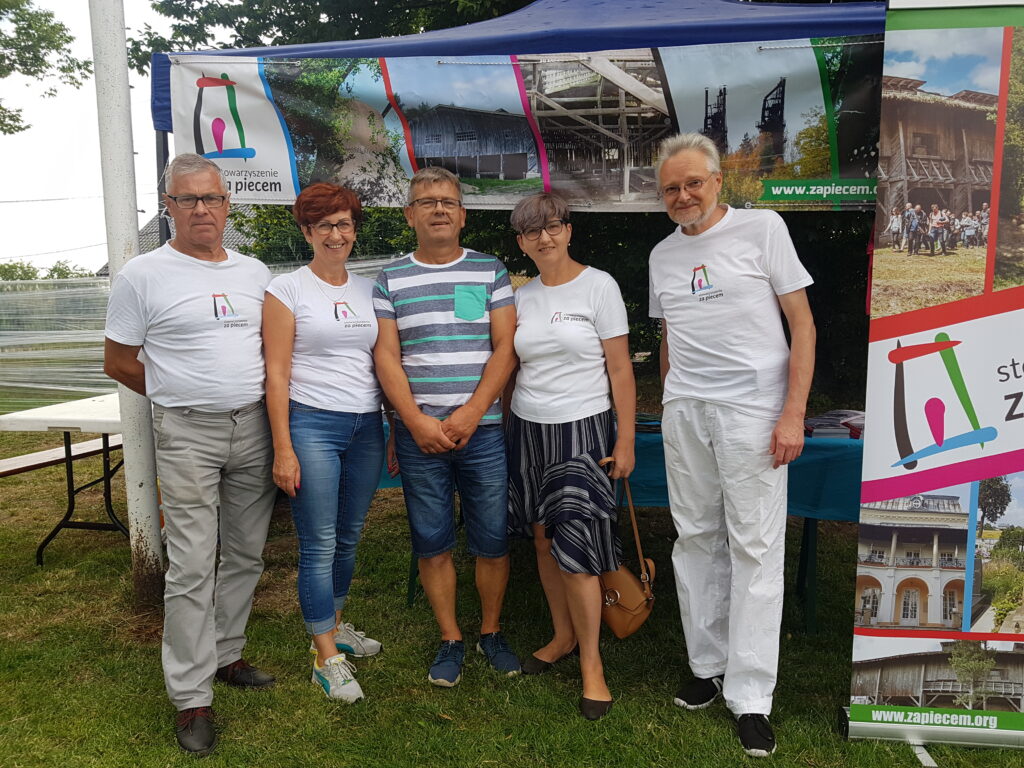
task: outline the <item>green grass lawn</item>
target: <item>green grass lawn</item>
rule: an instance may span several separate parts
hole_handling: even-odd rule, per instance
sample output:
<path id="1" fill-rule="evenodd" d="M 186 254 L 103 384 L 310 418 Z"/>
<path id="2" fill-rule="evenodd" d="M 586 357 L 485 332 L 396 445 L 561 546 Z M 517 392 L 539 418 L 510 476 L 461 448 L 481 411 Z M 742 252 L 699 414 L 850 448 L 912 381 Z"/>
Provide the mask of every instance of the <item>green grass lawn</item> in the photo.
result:
<path id="1" fill-rule="evenodd" d="M 646 549 L 659 565 L 654 616 L 636 636 L 619 642 L 606 632 L 601 645 L 616 705 L 609 717 L 591 724 L 577 714 L 580 687 L 574 659 L 541 677 L 506 679 L 491 672 L 479 655 L 469 653 L 462 683 L 451 691 L 432 687 L 424 678 L 436 644 L 435 624 L 422 594 L 407 608 L 408 538 L 400 490 L 379 491 L 369 515 L 347 617 L 385 645 L 380 657 L 355 661 L 367 699 L 353 706 L 330 701 L 309 680 L 307 644 L 295 595 L 296 544 L 286 508 L 276 513 L 266 552 L 267 569 L 259 587 L 249 628 L 248 660 L 278 675 L 278 684 L 271 691 L 249 692 L 217 687 L 215 704 L 222 736 L 216 752 L 204 766 L 399 766 L 603 767 L 759 765 L 829 767 L 918 765 L 909 745 L 844 741 L 835 728 L 837 709 L 848 701 L 856 534 L 852 524 L 822 523 L 819 550 L 819 635 L 805 635 L 799 602 L 792 595 L 800 521 L 791 521 L 780 678 L 773 718 L 781 750 L 764 763 L 742 756 L 729 714 L 720 703 L 702 712 L 684 712 L 670 702 L 687 673 L 669 556 L 674 533 L 665 508 L 640 510 Z M 33 565 L 34 547 L 62 512 L 62 470 L 58 467 L 0 480 L 0 766 L 129 767 L 195 765 L 176 747 L 160 670 L 160 616 L 132 613 L 128 545 L 117 533 L 64 530 L 48 548 L 45 568 Z M 513 551 L 513 571 L 505 613 L 505 632 L 521 655 L 547 641 L 548 622 L 529 544 L 519 541 Z M 929 749 L 943 768 L 991 768 L 1021 764 L 1020 752 L 936 746 Z M 459 550 L 460 614 L 469 644 L 475 645 L 479 611 L 472 585 L 471 559 Z M 0 435 L 0 458 L 58 444 L 60 435 Z M 81 470 L 98 469 L 98 461 L 78 462 Z"/>
<path id="2" fill-rule="evenodd" d="M 986 263 L 986 249 L 982 247 L 960 248 L 944 256 L 937 247 L 936 256 L 930 256 L 926 248 L 913 257 L 906 251 L 896 252 L 885 246 L 875 250 L 872 265 L 871 310 L 872 317 L 882 317 L 951 302 L 983 293 Z"/>

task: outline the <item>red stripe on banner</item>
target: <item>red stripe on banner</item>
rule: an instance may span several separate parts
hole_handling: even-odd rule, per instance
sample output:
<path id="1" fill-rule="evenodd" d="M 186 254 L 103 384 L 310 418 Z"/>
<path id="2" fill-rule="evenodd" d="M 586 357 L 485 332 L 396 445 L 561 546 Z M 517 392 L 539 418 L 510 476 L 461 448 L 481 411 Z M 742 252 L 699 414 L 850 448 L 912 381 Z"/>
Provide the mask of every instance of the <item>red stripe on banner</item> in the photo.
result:
<path id="1" fill-rule="evenodd" d="M 510 57 L 517 83 L 524 112 L 533 133 L 538 151 L 538 160 L 540 164 L 544 192 L 551 192 L 550 178 L 546 148 L 537 123 L 531 109 L 525 87 L 525 83 L 518 62 L 517 56 L 513 55 Z"/>
<path id="2" fill-rule="evenodd" d="M 951 340 L 951 341 L 927 343 L 896 348 L 888 354 L 889 361 L 896 364 L 928 355 L 954 347 L 960 344 L 960 341 Z"/>
<path id="3" fill-rule="evenodd" d="M 398 116 L 402 125 L 408 154 L 411 166 L 414 172 L 419 170 L 416 162 L 411 131 L 404 115 L 395 99 L 385 59 L 382 57 L 378 59 L 381 69 L 387 97 L 392 108 Z"/>
<path id="4" fill-rule="evenodd" d="M 1004 29 L 1002 58 L 994 153 L 992 188 L 990 194 L 990 210 L 985 286 L 985 292 L 992 293 L 994 284 L 994 272 L 998 234 L 999 207 L 1006 124 L 1008 106 L 1009 84 L 1013 35 L 1013 28 L 1008 27 Z"/>
<path id="5" fill-rule="evenodd" d="M 887 630 L 874 628 L 854 627 L 854 636 L 881 637 L 890 637 L 943 640 L 951 639 L 966 640 L 988 640 L 1012 642 L 1020 642 L 1021 635 L 1011 633 L 991 633 L 933 630 Z"/>
<path id="6" fill-rule="evenodd" d="M 861 483 L 861 503 L 876 502 L 913 495 L 919 493 L 971 482 L 1001 475 L 1011 474 L 1024 470 L 1024 448 L 992 456 L 969 460 L 897 477 L 866 481 Z"/>
<path id="7" fill-rule="evenodd" d="M 1024 308 L 1024 285 L 987 294 L 983 294 L 947 304 L 922 309 L 897 315 L 872 319 L 869 328 L 869 343 L 934 329 L 943 326 L 1000 314 Z"/>

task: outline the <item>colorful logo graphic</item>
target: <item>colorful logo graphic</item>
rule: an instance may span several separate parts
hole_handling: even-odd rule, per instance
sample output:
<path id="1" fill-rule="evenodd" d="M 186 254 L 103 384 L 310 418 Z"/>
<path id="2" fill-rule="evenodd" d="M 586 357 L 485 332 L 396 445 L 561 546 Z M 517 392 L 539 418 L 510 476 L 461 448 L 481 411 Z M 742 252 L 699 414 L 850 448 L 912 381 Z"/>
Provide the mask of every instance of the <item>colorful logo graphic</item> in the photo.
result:
<path id="1" fill-rule="evenodd" d="M 918 460 L 951 450 L 976 444 L 983 449 L 986 442 L 991 442 L 997 438 L 998 432 L 993 426 L 981 427 L 954 349 L 962 342 L 951 339 L 946 332 L 938 332 L 934 341 L 905 347 L 898 340 L 896 348 L 889 352 L 887 359 L 896 366 L 894 381 L 893 418 L 894 435 L 900 460 L 890 466 L 895 467 L 902 466 L 909 471 L 916 468 Z M 904 366 L 909 361 L 934 354 L 940 356 L 950 384 L 971 429 L 960 434 L 945 436 L 947 404 L 938 397 L 931 397 L 924 403 L 923 410 L 934 443 L 917 450 L 913 447 L 908 424 Z"/>
<path id="2" fill-rule="evenodd" d="M 248 159 L 255 157 L 256 149 L 245 146 L 245 130 L 237 106 L 237 97 L 235 89 L 236 82 L 229 79 L 223 72 L 219 78 L 203 76 L 196 81 L 197 93 L 193 117 L 193 128 L 195 148 L 196 153 L 211 159 L 241 158 Z M 224 137 L 226 130 L 226 122 L 220 117 L 215 117 L 210 124 L 210 128 L 216 148 L 214 152 L 204 152 L 204 143 L 202 138 L 204 93 L 207 88 L 224 88 L 229 112 L 237 135 L 238 147 L 224 149 Z"/>
<path id="3" fill-rule="evenodd" d="M 562 322 L 562 314 L 560 311 L 556 311 L 552 316 L 551 321 L 550 319 L 550 324 L 558 323 Z"/>
<path id="4" fill-rule="evenodd" d="M 212 293 L 214 316 L 215 319 L 222 319 L 238 317 L 239 316 L 235 311 L 226 293 Z"/>
<path id="5" fill-rule="evenodd" d="M 710 290 L 714 287 L 711 283 L 708 274 L 707 267 L 704 265 L 693 268 L 693 275 L 691 281 L 691 290 L 693 295 Z"/>
<path id="6" fill-rule="evenodd" d="M 343 319 L 350 319 L 358 317 L 358 316 L 345 301 L 334 301 L 334 316 L 337 321 L 341 321 Z"/>

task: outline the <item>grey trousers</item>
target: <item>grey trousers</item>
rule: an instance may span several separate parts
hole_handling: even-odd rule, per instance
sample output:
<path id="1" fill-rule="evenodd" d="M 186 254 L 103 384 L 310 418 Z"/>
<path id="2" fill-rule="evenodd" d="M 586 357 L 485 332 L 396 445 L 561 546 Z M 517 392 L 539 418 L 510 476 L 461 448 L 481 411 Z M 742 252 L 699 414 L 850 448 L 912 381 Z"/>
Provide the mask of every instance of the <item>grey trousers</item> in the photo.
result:
<path id="1" fill-rule="evenodd" d="M 276 493 L 272 477 L 273 448 L 264 405 L 258 403 L 229 412 L 212 414 L 185 408 L 164 408 L 155 404 L 153 417 L 157 467 L 163 504 L 168 561 L 164 594 L 165 616 L 162 650 L 164 678 L 169 698 L 178 710 L 212 704 L 212 681 L 217 668 L 241 658 L 255 588 L 263 569 L 262 554 Z M 220 546 L 219 563 L 217 557 L 218 537 Z"/>

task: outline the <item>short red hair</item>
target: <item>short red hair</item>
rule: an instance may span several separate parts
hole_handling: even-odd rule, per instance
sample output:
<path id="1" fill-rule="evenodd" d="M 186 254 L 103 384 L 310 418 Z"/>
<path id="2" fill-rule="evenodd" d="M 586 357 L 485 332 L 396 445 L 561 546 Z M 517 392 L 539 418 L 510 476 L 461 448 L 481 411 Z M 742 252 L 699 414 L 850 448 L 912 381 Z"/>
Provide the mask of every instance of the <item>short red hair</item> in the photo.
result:
<path id="1" fill-rule="evenodd" d="M 339 211 L 349 211 L 357 230 L 362 222 L 362 208 L 358 196 L 348 188 L 325 182 L 318 182 L 304 188 L 297 198 L 292 210 L 293 215 L 300 227 L 308 227 Z"/>

